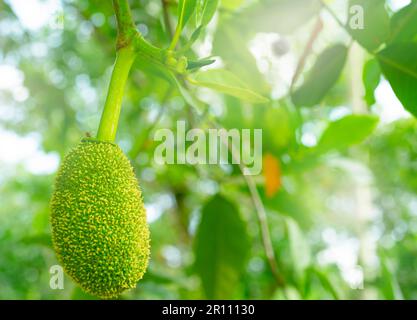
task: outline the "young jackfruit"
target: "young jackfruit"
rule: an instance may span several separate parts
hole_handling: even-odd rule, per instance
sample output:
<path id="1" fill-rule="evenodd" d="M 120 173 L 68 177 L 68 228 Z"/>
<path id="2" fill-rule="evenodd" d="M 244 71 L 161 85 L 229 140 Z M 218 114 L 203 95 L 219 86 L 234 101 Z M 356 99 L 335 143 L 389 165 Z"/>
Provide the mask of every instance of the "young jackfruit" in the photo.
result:
<path id="1" fill-rule="evenodd" d="M 57 175 L 55 189 L 51 202 L 52 239 L 58 258 L 64 269 L 86 292 L 102 298 L 114 298 L 126 289 L 134 288 L 145 272 L 147 267 L 150 252 L 149 247 L 149 231 L 146 221 L 146 214 L 137 180 L 129 161 L 118 146 L 112 143 L 85 139 L 65 157 Z"/>

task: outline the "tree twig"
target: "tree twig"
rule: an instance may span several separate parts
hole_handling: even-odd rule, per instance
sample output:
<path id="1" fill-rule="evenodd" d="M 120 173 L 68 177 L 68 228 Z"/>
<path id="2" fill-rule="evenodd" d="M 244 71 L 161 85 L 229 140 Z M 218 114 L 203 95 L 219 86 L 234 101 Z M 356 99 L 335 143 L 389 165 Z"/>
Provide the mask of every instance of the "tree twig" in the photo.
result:
<path id="1" fill-rule="evenodd" d="M 246 168 L 240 161 L 236 161 L 248 187 L 255 210 L 260 228 L 261 238 L 262 236 L 262 242 L 265 252 L 266 257 L 272 273 L 279 287 L 284 287 L 285 283 L 284 279 L 279 271 L 272 243 L 266 211 L 257 189 L 256 184 L 252 176 L 245 174 Z M 233 144 L 229 144 L 226 136 L 226 140 L 221 136 L 222 143 L 228 147 L 233 159 L 235 152 Z M 212 125 L 218 129 L 222 129 L 222 127 L 218 125 L 212 119 Z"/>
<path id="2" fill-rule="evenodd" d="M 323 23 L 321 19 L 321 17 L 318 17 L 305 48 L 299 60 L 297 65 L 296 70 L 292 79 L 290 87 L 290 91 L 292 92 L 294 86 L 300 75 L 304 69 L 306 61 L 308 57 L 311 53 L 313 48 L 314 43 L 318 37 L 323 28 Z"/>
<path id="3" fill-rule="evenodd" d="M 332 9 L 322 0 L 320 0 L 320 2 L 323 8 L 327 9 L 326 10 L 343 29 L 346 30 L 346 25 L 344 24 L 343 23 Z"/>

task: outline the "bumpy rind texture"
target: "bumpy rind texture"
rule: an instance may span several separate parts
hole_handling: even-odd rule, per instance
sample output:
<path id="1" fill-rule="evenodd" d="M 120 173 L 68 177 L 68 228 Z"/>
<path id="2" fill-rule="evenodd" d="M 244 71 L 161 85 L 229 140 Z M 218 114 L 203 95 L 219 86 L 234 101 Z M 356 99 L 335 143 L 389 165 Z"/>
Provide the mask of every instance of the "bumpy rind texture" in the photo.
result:
<path id="1" fill-rule="evenodd" d="M 51 202 L 51 219 L 53 244 L 59 260 L 67 274 L 73 278 L 85 292 L 103 298 L 114 298 L 127 289 L 134 288 L 145 272 L 149 258 L 149 231 L 146 220 L 146 214 L 138 183 L 129 161 L 120 148 L 115 144 L 90 140 L 84 140 L 66 156 L 57 174 L 55 189 Z"/>

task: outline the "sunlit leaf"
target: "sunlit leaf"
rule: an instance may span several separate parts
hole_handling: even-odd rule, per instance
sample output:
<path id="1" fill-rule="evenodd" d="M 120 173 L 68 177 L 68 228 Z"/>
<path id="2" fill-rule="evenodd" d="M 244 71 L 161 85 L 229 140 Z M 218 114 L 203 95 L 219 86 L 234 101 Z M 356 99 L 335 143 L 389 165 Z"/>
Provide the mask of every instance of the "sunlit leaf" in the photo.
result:
<path id="1" fill-rule="evenodd" d="M 314 150 L 320 153 L 324 153 L 333 150 L 338 150 L 360 143 L 374 131 L 378 123 L 378 118 L 371 115 L 349 115 L 330 123 L 322 135 L 317 145 Z"/>
<path id="2" fill-rule="evenodd" d="M 368 106 L 372 106 L 376 102 L 374 93 L 380 82 L 381 76 L 381 71 L 377 59 L 371 59 L 365 64 L 363 72 L 363 82 L 365 89 L 365 94 L 364 98 Z"/>
<path id="3" fill-rule="evenodd" d="M 212 69 L 207 71 L 201 72 L 195 74 L 192 79 L 192 83 L 198 86 L 206 87 L 212 89 L 221 93 L 227 94 L 238 98 L 245 101 L 253 103 L 265 103 L 269 101 L 268 99 L 246 87 L 245 83 L 232 73 L 226 70 L 220 69 Z"/>

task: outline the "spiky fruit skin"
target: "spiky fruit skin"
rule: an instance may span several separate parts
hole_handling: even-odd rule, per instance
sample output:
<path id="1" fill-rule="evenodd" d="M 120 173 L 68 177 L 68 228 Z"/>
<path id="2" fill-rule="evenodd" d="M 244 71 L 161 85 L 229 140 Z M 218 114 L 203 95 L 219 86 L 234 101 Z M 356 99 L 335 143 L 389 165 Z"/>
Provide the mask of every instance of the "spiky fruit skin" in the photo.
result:
<path id="1" fill-rule="evenodd" d="M 146 214 L 138 183 L 130 162 L 117 145 L 93 140 L 84 140 L 66 156 L 58 172 L 55 188 L 51 202 L 51 219 L 53 244 L 59 260 L 67 274 L 88 293 L 103 298 L 114 298 L 127 289 L 134 288 L 146 271 L 150 254 L 149 243 L 149 231 L 146 219 Z"/>

